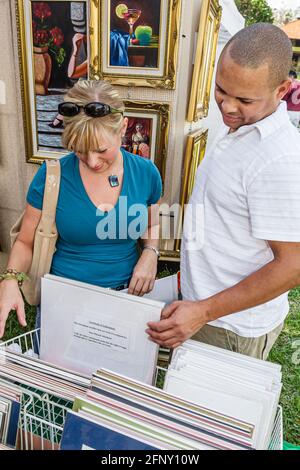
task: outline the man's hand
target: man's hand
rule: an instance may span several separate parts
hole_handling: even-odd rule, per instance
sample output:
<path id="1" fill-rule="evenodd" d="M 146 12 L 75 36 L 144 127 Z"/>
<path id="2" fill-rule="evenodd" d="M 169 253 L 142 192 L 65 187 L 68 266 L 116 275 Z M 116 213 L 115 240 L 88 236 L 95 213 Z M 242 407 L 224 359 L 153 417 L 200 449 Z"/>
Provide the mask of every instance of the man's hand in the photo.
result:
<path id="1" fill-rule="evenodd" d="M 176 301 L 169 305 L 163 309 L 160 322 L 148 322 L 149 329 L 145 330 L 149 335 L 151 340 L 162 346 L 170 348 L 176 348 L 192 336 L 209 321 L 208 307 L 206 301 Z"/>

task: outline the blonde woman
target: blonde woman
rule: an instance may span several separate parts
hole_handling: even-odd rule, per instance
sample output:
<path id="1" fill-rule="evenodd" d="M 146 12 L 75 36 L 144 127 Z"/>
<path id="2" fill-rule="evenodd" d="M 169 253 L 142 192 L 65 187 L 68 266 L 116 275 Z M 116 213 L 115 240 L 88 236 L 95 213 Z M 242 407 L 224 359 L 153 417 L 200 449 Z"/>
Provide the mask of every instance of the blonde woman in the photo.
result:
<path id="1" fill-rule="evenodd" d="M 60 104 L 59 111 L 64 117 L 65 129 L 63 133 L 63 144 L 71 152 L 61 159 L 61 182 L 56 214 L 56 222 L 59 235 L 50 273 L 60 276 L 118 290 L 128 286 L 130 294 L 142 295 L 152 290 L 157 270 L 159 229 L 158 205 L 162 189 L 161 177 L 155 165 L 150 161 L 129 153 L 121 148 L 121 141 L 126 131 L 128 120 L 123 117 L 124 105 L 118 94 L 107 82 L 81 80 L 66 94 L 64 102 Z M 12 250 L 7 268 L 15 270 L 19 273 L 27 272 L 31 264 L 34 236 L 41 214 L 46 172 L 44 163 L 35 176 L 28 191 L 26 211 L 20 234 Z M 11 275 L 0 283 L 0 337 L 4 335 L 5 322 L 11 309 L 16 309 L 20 325 L 26 325 L 23 300 L 18 286 L 18 274 L 14 280 Z M 138 258 L 137 242 L 141 239 L 143 248 L 141 256 Z"/>

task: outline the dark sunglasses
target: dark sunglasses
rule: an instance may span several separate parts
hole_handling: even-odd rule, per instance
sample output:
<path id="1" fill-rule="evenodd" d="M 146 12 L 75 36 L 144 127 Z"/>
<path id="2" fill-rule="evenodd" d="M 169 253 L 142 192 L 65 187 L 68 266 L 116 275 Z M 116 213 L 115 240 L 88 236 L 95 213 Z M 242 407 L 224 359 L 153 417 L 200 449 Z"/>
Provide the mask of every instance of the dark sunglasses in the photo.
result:
<path id="1" fill-rule="evenodd" d="M 58 112 L 63 116 L 68 117 L 72 117 L 78 115 L 83 108 L 85 114 L 91 117 L 102 117 L 106 116 L 110 114 L 114 114 L 118 113 L 123 114 L 124 111 L 113 108 L 106 104 L 98 102 L 91 102 L 84 106 L 80 106 L 75 103 L 71 102 L 63 102 L 58 105 Z"/>

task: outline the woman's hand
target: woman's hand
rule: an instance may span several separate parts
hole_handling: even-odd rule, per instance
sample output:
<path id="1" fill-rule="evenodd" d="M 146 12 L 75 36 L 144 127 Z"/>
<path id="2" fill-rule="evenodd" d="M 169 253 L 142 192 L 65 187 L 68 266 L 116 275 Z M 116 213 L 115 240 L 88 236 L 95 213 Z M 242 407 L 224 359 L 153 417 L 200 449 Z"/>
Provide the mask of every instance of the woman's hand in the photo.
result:
<path id="1" fill-rule="evenodd" d="M 149 293 L 153 289 L 157 271 L 157 256 L 155 252 L 147 249 L 143 251 L 141 256 L 139 260 L 134 269 L 133 273 L 128 290 L 128 293 L 133 295 L 142 296 L 147 293 Z"/>
<path id="2" fill-rule="evenodd" d="M 4 335 L 5 327 L 8 316 L 11 310 L 16 310 L 18 319 L 21 326 L 25 327 L 26 325 L 25 313 L 24 302 L 17 281 L 12 279 L 10 280 L 3 280 L 0 284 L 0 339 Z"/>
<path id="3" fill-rule="evenodd" d="M 73 43 L 73 54 L 77 53 L 81 42 L 84 40 L 85 35 L 81 33 L 76 33 L 73 37 L 72 41 Z"/>

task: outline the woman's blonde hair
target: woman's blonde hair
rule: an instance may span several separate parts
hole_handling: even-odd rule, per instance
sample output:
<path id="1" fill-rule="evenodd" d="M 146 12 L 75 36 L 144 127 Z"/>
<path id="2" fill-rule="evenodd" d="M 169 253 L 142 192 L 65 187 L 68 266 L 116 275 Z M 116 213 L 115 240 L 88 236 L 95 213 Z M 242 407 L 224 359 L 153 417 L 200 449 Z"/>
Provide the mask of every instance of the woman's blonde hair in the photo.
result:
<path id="1" fill-rule="evenodd" d="M 79 114 L 73 117 L 64 117 L 64 122 L 65 128 L 63 132 L 62 139 L 63 146 L 69 150 L 85 153 L 91 150 L 95 150 L 101 147 L 101 142 L 104 138 L 108 139 L 113 135 L 120 134 L 124 120 L 122 113 L 111 114 L 101 117 L 94 118 L 86 115 L 82 109 Z M 67 93 L 64 98 L 65 101 L 73 102 L 81 106 L 83 106 L 91 102 L 99 102 L 107 104 L 116 109 L 124 111 L 124 104 L 116 90 L 107 81 L 79 80 Z"/>

